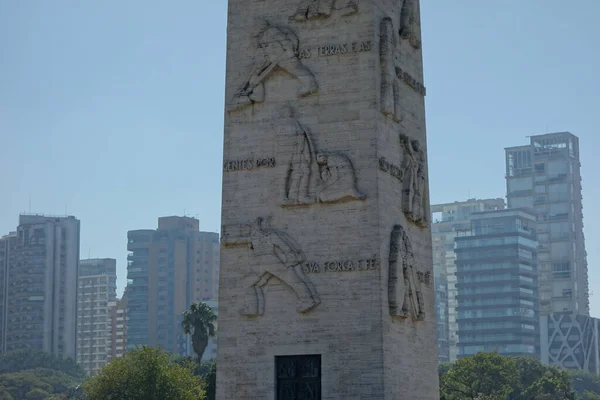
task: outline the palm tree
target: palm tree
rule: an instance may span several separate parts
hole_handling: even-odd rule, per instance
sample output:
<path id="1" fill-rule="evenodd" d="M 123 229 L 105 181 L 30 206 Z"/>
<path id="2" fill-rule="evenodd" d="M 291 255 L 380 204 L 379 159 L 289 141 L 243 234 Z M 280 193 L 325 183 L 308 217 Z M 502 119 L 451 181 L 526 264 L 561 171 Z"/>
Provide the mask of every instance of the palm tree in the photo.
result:
<path id="1" fill-rule="evenodd" d="M 208 344 L 209 338 L 214 337 L 216 333 L 215 323 L 217 318 L 210 306 L 202 302 L 197 303 L 193 303 L 188 310 L 183 313 L 182 327 L 184 331 L 184 334 L 192 336 L 192 345 L 197 358 L 198 365 L 200 365 L 203 354 Z"/>

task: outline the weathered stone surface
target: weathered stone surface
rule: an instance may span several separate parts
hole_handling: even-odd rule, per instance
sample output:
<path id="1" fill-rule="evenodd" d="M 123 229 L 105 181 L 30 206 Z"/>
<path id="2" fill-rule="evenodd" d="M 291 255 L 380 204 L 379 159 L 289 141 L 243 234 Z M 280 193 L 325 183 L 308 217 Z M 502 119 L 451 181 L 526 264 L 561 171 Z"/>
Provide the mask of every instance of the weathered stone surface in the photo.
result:
<path id="1" fill-rule="evenodd" d="M 276 400 L 275 356 L 321 354 L 321 399 L 367 400 L 384 399 L 438 399 L 436 333 L 432 281 L 432 265 L 427 176 L 424 96 L 418 0 L 229 0 L 222 224 L 222 244 L 220 278 L 217 396 L 218 400 L 245 399 Z"/>

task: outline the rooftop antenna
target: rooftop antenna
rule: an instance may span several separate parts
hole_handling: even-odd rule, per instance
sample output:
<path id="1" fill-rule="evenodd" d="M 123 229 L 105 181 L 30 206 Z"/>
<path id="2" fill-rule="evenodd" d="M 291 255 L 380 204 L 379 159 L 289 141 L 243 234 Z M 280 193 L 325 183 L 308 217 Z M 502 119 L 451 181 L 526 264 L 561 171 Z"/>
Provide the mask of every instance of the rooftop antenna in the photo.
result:
<path id="1" fill-rule="evenodd" d="M 29 214 L 31 214 L 31 194 L 29 194 Z"/>

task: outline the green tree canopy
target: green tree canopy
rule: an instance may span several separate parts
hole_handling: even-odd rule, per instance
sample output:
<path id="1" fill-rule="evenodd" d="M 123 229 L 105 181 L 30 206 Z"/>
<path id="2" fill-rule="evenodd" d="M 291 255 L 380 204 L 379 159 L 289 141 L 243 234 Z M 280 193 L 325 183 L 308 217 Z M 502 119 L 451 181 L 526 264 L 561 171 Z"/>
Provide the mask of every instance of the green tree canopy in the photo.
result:
<path id="1" fill-rule="evenodd" d="M 193 303 L 188 310 L 183 313 L 182 327 L 186 335 L 192 335 L 192 345 L 197 358 L 198 365 L 200 365 L 203 354 L 208 344 L 209 338 L 215 336 L 216 332 L 215 322 L 216 324 L 217 318 L 210 306 L 205 303 L 201 302 L 199 303 Z"/>
<path id="2" fill-rule="evenodd" d="M 86 375 L 84 370 L 74 361 L 68 358 L 64 359 L 56 357 L 55 355 L 35 350 L 20 350 L 0 355 L 0 374 L 30 370 L 38 368 L 50 369 L 59 371 L 78 379 L 83 379 Z"/>
<path id="3" fill-rule="evenodd" d="M 524 357 L 505 357 L 495 353 L 479 353 L 473 356 L 460 359 L 448 369 L 446 373 L 440 367 L 440 391 L 442 400 L 571 400 L 575 398 L 571 388 L 570 379 L 567 372 L 543 365 L 536 359 Z"/>
<path id="4" fill-rule="evenodd" d="M 167 353 L 161 350 L 147 347 L 143 347 L 128 352 L 122 357 L 112 361 L 96 374 L 88 379 L 84 385 L 85 392 L 88 400 L 193 400 L 204 399 L 204 392 L 201 378 L 193 374 L 193 364 L 182 365 L 172 360 Z"/>
<path id="5" fill-rule="evenodd" d="M 571 379 L 572 386 L 575 390 L 579 396 L 579 398 L 586 400 L 591 399 L 596 400 L 600 400 L 600 379 L 595 375 L 582 371 L 577 370 L 575 371 L 569 371 Z"/>
<path id="6" fill-rule="evenodd" d="M 200 370 L 200 374 L 206 385 L 205 387 L 206 393 L 206 400 L 215 400 L 216 396 L 216 362 L 213 360 L 202 363 Z"/>
<path id="7" fill-rule="evenodd" d="M 497 353 L 479 353 L 471 357 L 462 358 L 455 363 L 441 379 L 440 386 L 441 397 L 445 400 L 506 400 L 508 396 L 519 383 L 519 375 L 510 359 L 501 356 Z"/>
<path id="8" fill-rule="evenodd" d="M 72 387 L 77 385 L 77 379 L 62 372 L 43 368 L 38 368 L 31 370 L 6 373 L 0 374 L 0 388 L 3 388 L 4 392 L 8 392 L 15 399 L 46 399 L 55 394 L 61 394 L 66 392 Z M 4 399 L 2 389 L 0 389 L 0 399 Z"/>

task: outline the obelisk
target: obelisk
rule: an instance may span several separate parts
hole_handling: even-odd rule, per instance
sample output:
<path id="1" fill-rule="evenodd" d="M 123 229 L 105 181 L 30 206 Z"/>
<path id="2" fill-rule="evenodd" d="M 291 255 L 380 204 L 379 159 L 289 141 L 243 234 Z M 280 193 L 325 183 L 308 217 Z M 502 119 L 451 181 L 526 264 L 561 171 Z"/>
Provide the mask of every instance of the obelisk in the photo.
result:
<path id="1" fill-rule="evenodd" d="M 217 363 L 217 399 L 296 400 L 439 399 L 438 383 L 425 120 L 419 1 L 415 0 L 229 0 L 223 171 L 222 226 Z"/>

